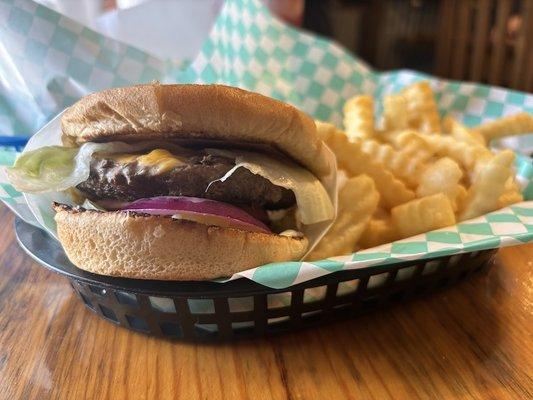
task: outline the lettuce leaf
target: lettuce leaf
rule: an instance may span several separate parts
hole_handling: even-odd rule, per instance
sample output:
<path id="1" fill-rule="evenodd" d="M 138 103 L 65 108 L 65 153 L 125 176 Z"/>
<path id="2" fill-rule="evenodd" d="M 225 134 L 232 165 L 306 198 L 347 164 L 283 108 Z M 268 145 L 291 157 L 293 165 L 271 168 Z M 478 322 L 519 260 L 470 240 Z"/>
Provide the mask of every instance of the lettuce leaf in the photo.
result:
<path id="1" fill-rule="evenodd" d="M 77 148 L 58 146 L 46 146 L 30 151 L 23 152 L 17 159 L 13 167 L 7 169 L 8 178 L 14 187 L 21 192 L 39 194 L 37 193 L 57 192 L 65 190 L 78 184 L 88 179 L 90 171 L 90 164 L 93 154 L 98 152 L 113 153 L 120 153 L 133 152 L 152 147 L 158 142 L 140 142 L 132 145 L 121 142 L 97 143 L 88 142 Z"/>

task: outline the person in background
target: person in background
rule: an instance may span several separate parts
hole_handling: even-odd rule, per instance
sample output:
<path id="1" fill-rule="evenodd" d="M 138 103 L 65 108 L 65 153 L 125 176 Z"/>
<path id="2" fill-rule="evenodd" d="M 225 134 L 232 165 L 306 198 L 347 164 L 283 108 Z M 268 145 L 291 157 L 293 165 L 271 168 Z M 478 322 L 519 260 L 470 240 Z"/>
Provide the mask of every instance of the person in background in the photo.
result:
<path id="1" fill-rule="evenodd" d="M 305 5 L 305 0 L 263 0 L 270 10 L 273 13 L 286 22 L 296 26 L 301 26 L 303 21 L 303 17 Z"/>

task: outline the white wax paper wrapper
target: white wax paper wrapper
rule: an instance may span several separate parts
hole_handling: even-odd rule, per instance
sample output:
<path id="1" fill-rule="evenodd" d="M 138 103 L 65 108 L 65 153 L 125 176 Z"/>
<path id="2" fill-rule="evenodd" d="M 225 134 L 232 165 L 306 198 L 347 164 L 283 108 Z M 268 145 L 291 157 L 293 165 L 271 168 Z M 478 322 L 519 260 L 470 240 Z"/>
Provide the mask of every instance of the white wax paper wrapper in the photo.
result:
<path id="1" fill-rule="evenodd" d="M 435 91 L 440 112 L 452 115 L 468 125 L 475 125 L 487 120 L 522 111 L 533 113 L 533 95 L 482 85 L 441 80 L 410 71 L 397 71 L 377 73 L 332 42 L 291 28 L 273 17 L 258 0 L 227 0 L 221 10 L 210 34 L 198 55 L 190 62 L 155 57 L 134 47 L 101 35 L 86 27 L 29 0 L 0 1 L 0 135 L 30 134 L 36 132 L 48 121 L 85 94 L 107 88 L 157 80 L 171 82 L 223 83 L 262 93 L 290 103 L 316 118 L 341 125 L 343 103 L 354 94 L 371 94 L 380 100 L 384 94 L 395 92 L 404 86 L 422 79 L 428 80 Z M 505 246 L 528 242 L 533 239 L 533 202 L 527 201 L 461 224 L 352 254 L 315 262 L 287 262 L 258 267 L 235 275 L 231 279 L 245 277 L 267 286 L 282 288 L 340 270 L 384 265 L 404 261 Z M 11 186 L 0 172 L 0 198 L 20 216 L 33 223 L 25 198 Z M 517 164 L 517 173 L 525 188 L 525 199 L 531 200 L 533 192 L 533 169 L 530 159 L 520 158 Z M 0 161 L 7 165 L 12 158 L 12 153 L 0 150 Z M 42 218 L 41 224 L 53 223 Z M 170 14 L 160 18 L 173 18 Z"/>
<path id="2" fill-rule="evenodd" d="M 103 0 L 37 0 L 36 2 L 52 9 L 109 38 L 134 46 L 143 51 L 156 57 L 173 60 L 191 60 L 195 57 L 206 38 L 225 0 L 180 0 L 176 1 L 160 0 L 129 0 L 116 2 L 117 9 L 109 11 L 103 9 Z M 158 21 L 149 24 L 145 21 Z M 138 29 L 146 26 L 146 29 Z"/>

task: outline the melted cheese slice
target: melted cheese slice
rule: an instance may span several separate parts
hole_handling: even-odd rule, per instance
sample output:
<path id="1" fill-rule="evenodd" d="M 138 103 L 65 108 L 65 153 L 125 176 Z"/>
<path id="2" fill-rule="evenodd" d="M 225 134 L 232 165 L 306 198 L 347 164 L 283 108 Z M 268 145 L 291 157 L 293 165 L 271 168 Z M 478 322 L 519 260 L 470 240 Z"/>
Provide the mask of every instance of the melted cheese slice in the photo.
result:
<path id="1" fill-rule="evenodd" d="M 120 154 L 106 155 L 106 158 L 109 158 L 117 162 L 127 164 L 127 163 L 138 162 L 139 166 L 152 169 L 151 173 L 163 173 L 184 164 L 183 158 L 171 153 L 164 149 L 155 149 L 146 154 L 128 154 L 130 153 Z"/>

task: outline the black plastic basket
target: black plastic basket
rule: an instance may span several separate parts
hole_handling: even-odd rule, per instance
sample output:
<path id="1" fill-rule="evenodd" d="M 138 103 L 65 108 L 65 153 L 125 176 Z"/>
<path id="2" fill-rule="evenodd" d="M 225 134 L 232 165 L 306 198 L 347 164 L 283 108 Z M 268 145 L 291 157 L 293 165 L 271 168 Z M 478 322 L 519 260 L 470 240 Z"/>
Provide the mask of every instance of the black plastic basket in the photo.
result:
<path id="1" fill-rule="evenodd" d="M 15 225 L 17 238 L 22 248 L 40 264 L 68 278 L 74 290 L 89 309 L 111 322 L 126 328 L 147 334 L 185 340 L 222 340 L 265 335 L 292 330 L 353 316 L 389 303 L 402 301 L 414 296 L 426 294 L 457 282 L 489 265 L 497 250 L 486 250 L 420 261 L 413 261 L 387 266 L 372 267 L 334 273 L 284 289 L 273 289 L 245 279 L 241 279 L 224 283 L 149 281 L 110 277 L 92 274 L 77 268 L 67 259 L 59 243 L 42 230 L 17 219 Z M 307 296 L 308 291 L 313 292 L 313 296 Z M 271 301 L 276 298 L 284 301 Z"/>

